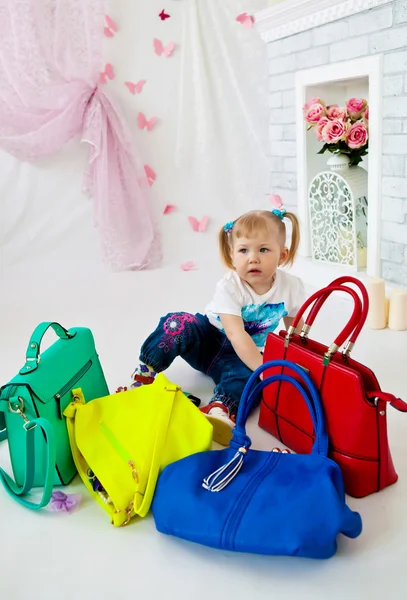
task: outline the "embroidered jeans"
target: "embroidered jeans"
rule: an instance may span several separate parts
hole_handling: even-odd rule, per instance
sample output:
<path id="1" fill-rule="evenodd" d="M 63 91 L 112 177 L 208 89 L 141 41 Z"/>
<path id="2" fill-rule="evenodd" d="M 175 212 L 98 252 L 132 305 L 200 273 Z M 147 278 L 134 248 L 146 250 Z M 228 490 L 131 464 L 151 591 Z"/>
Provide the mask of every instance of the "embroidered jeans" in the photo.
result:
<path id="1" fill-rule="evenodd" d="M 168 368 L 177 356 L 181 356 L 187 363 L 195 369 L 211 377 L 216 385 L 212 401 L 221 402 L 228 407 L 231 415 L 236 414 L 242 392 L 252 372 L 239 358 L 225 334 L 211 324 L 206 316 L 199 314 L 194 315 L 187 313 L 179 312 L 169 314 L 161 318 L 156 330 L 145 341 L 140 352 L 140 360 L 151 367 L 158 373 Z"/>

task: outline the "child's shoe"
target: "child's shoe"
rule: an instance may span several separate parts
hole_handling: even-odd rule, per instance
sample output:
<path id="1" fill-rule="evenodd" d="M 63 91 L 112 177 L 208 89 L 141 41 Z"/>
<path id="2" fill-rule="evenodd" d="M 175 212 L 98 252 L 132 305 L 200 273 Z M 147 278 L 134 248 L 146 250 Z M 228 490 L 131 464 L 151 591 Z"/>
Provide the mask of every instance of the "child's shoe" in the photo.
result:
<path id="1" fill-rule="evenodd" d="M 116 394 L 122 392 L 139 387 L 143 385 L 148 385 L 153 383 L 156 375 L 155 371 L 150 367 L 141 363 L 140 366 L 136 368 L 132 375 L 132 380 L 129 386 L 121 386 L 116 390 Z"/>
<path id="2" fill-rule="evenodd" d="M 232 431 L 235 426 L 235 416 L 230 416 L 228 408 L 220 402 L 213 402 L 204 407 L 200 408 L 200 410 L 207 418 L 213 427 L 213 441 L 223 446 L 228 446 L 232 437 Z"/>

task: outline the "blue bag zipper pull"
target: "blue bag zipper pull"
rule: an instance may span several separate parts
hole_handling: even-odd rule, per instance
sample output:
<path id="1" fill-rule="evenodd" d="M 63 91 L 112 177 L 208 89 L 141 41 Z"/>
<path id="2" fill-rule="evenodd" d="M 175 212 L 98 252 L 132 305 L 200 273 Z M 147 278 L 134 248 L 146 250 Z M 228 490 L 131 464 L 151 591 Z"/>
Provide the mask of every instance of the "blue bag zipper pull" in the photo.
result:
<path id="1" fill-rule="evenodd" d="M 240 447 L 234 456 L 229 462 L 218 469 L 213 473 L 203 480 L 202 487 L 211 492 L 219 492 L 226 488 L 229 484 L 236 476 L 242 468 L 244 458 L 248 451 L 247 447 Z"/>

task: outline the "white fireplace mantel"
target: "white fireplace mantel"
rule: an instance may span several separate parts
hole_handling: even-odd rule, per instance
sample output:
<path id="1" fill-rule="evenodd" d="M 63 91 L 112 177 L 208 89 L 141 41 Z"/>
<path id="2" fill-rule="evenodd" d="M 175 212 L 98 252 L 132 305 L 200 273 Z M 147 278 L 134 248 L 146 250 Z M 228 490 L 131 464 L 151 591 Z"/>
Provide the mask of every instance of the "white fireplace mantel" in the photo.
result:
<path id="1" fill-rule="evenodd" d="M 388 3 L 393 0 L 286 0 L 256 14 L 256 25 L 264 41 L 268 43 L 280 39 L 356 14 Z"/>

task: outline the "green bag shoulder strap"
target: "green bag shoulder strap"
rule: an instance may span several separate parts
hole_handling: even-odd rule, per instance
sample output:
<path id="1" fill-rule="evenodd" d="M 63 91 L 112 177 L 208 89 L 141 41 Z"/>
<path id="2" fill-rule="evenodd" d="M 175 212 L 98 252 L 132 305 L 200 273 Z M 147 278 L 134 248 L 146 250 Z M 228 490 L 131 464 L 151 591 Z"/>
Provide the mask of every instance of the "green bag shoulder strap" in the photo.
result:
<path id="1" fill-rule="evenodd" d="M 26 353 L 26 362 L 20 371 L 20 375 L 26 375 L 36 370 L 40 361 L 40 346 L 43 337 L 49 328 L 52 328 L 57 335 L 62 339 L 66 339 L 67 340 L 73 338 L 76 334 L 72 334 L 58 323 L 54 322 L 42 322 L 35 329 L 30 339 Z"/>
<path id="2" fill-rule="evenodd" d="M 0 468 L 0 480 L 8 494 L 23 506 L 36 510 L 40 509 L 48 504 L 51 498 L 53 486 L 54 472 L 56 461 L 56 446 L 53 426 L 46 419 L 38 418 L 23 424 L 26 433 L 25 442 L 25 480 L 23 486 L 19 487 L 15 482 L 4 470 Z M 35 451 L 34 444 L 36 427 L 40 427 L 45 436 L 46 444 L 46 471 L 45 480 L 42 497 L 38 503 L 27 500 L 23 497 L 32 489 L 35 471 Z M 0 432 L 0 441 L 6 440 L 7 436 L 6 430 L 5 430 Z"/>

